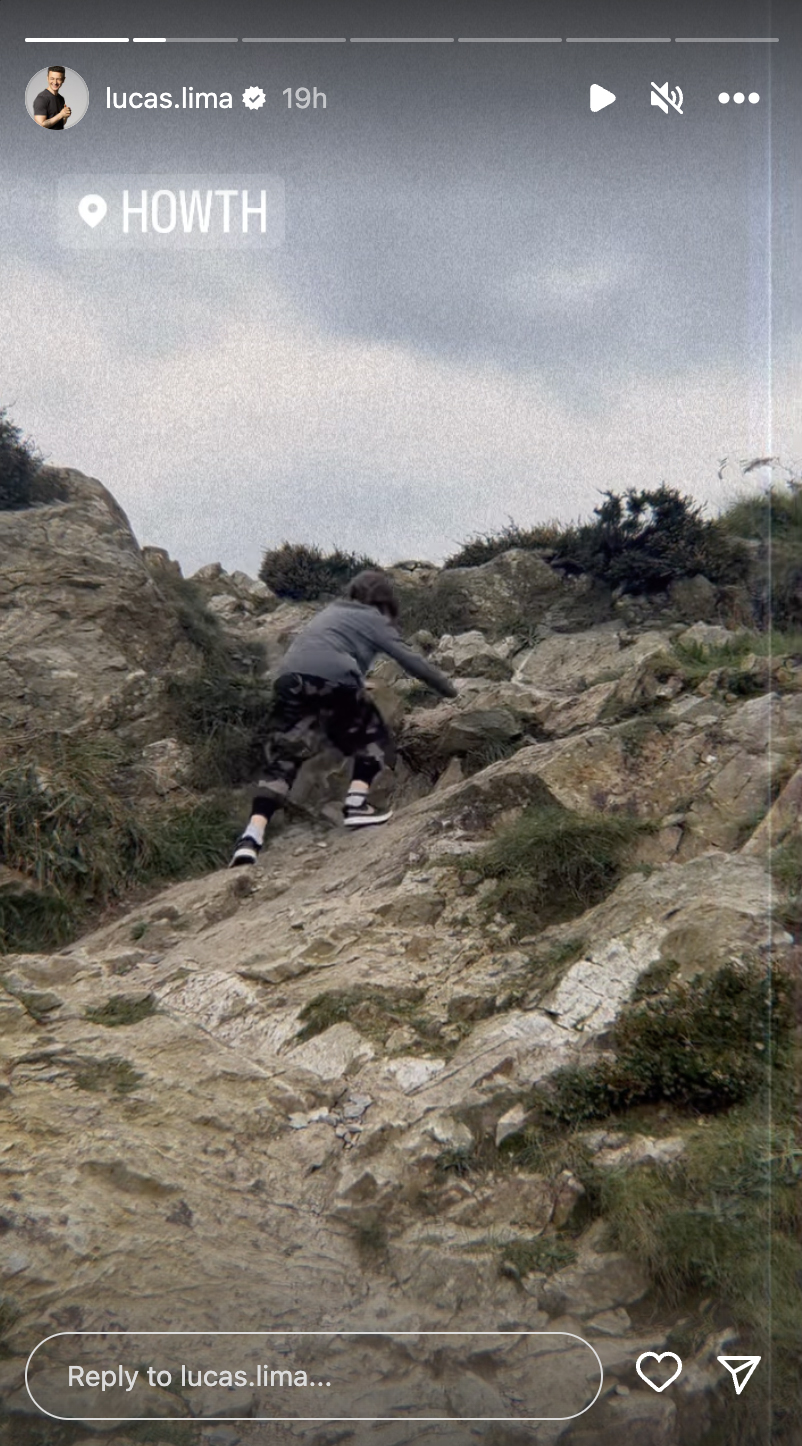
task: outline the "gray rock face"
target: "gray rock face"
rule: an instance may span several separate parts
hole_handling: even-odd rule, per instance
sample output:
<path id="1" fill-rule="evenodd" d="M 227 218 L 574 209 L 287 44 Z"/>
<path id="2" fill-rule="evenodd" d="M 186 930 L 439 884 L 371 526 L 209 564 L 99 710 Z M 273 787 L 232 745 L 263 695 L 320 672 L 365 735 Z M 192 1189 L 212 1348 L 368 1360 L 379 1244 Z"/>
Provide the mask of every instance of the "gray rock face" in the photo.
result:
<path id="1" fill-rule="evenodd" d="M 173 609 L 158 588 L 119 505 L 99 482 L 74 471 L 63 472 L 65 500 L 22 511 L 0 513 L 0 716 L 6 727 L 20 728 L 34 721 L 38 727 L 64 729 L 86 721 L 145 716 L 150 698 L 149 680 L 155 672 L 184 664 L 195 655 L 180 633 Z"/>
<path id="2" fill-rule="evenodd" d="M 432 611 L 438 615 L 447 607 L 454 617 L 453 629 L 479 629 L 492 637 L 500 637 L 522 626 L 533 630 L 536 626 L 563 631 L 588 627 L 613 614 L 610 592 L 586 577 L 565 578 L 536 553 L 518 549 L 510 549 L 481 566 L 440 570 L 425 567 L 414 571 L 396 568 L 394 573 L 401 588 L 422 587 L 432 591 Z"/>
<path id="3" fill-rule="evenodd" d="M 419 638 L 458 676 L 459 697 L 425 707 L 409 681 L 381 662 L 370 686 L 400 734 L 402 756 L 393 822 L 355 836 L 295 823 L 269 837 L 256 868 L 182 882 L 124 910 L 65 951 L 0 958 L 0 1098 L 7 1200 L 0 1291 L 20 1313 L 10 1328 L 0 1387 L 10 1410 L 28 1410 L 21 1369 L 36 1340 L 57 1330 L 306 1330 L 404 1331 L 559 1330 L 591 1340 L 605 1367 L 605 1390 L 592 1416 L 537 1427 L 539 1446 L 696 1446 L 709 1428 L 718 1375 L 711 1341 L 689 1358 L 672 1399 L 645 1392 L 632 1364 L 641 1350 L 663 1350 L 671 1322 L 642 1304 L 650 1283 L 635 1262 L 605 1240 L 603 1220 L 583 1227 L 588 1198 L 579 1167 L 518 1169 L 502 1151 L 527 1139 L 535 1088 L 563 1066 L 597 1061 L 638 982 L 657 965 L 686 980 L 736 959 L 783 959 L 792 942 L 772 918 L 770 846 L 799 828 L 802 699 L 793 665 L 766 674 L 766 691 L 747 700 L 689 683 L 672 651 L 676 629 L 623 630 L 585 583 L 562 580 L 535 554 L 509 553 L 476 570 L 399 566 L 409 586 L 455 588 L 480 631 Z M 140 684 L 141 767 L 162 797 L 184 787 L 193 759 L 159 721 L 150 679 L 188 660 L 167 597 L 175 566 L 159 548 L 140 551 L 124 517 L 99 483 L 67 473 L 69 500 L 23 514 L 0 514 L 1 705 L 16 727 L 45 711 L 68 727 L 96 716 L 128 720 L 132 672 Z M 453 860 L 468 859 L 530 803 L 651 821 L 635 869 L 597 906 L 532 938 L 516 940 L 501 915 L 489 919 L 479 872 L 471 894 Z M 250 579 L 210 563 L 193 580 L 237 637 L 265 642 L 271 669 L 315 606 L 279 604 Z M 677 1168 L 695 1125 L 653 1123 L 634 1134 L 603 1125 L 577 1141 L 599 1172 Z M 297 794 L 312 808 L 341 794 L 347 771 L 331 755 L 308 765 Z M 455 1440 L 465 1435 L 406 1422 L 376 1428 L 376 1441 Z M 748 824 L 781 766 L 790 779 L 765 822 Z M 533 646 L 503 640 L 513 610 L 524 611 Z M 264 1413 L 265 1401 L 250 1385 L 228 1403 L 243 1413 Z M 464 1388 L 478 1404 L 501 1398 L 479 1370 Z M 685 641 L 718 648 L 721 632 L 707 623 Z M 564 1357 L 553 1351 L 549 1389 L 560 1395 Z M 0 888 L 20 888 L 20 875 L 2 870 Z M 262 1426 L 236 1425 L 256 1446 Z M 401 1379 L 418 1387 L 417 1361 Z"/>

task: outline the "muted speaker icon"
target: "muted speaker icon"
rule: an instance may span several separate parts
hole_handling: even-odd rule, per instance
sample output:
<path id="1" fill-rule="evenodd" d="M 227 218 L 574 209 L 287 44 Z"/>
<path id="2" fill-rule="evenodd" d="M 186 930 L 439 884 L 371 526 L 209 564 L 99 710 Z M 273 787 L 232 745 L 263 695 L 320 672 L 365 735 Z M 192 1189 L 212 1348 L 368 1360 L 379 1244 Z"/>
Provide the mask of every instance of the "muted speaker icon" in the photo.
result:
<path id="1" fill-rule="evenodd" d="M 683 91 L 678 87 L 669 91 L 668 81 L 659 87 L 655 82 L 651 82 L 651 105 L 658 107 L 667 115 L 670 107 L 675 110 L 678 114 L 682 115 Z"/>

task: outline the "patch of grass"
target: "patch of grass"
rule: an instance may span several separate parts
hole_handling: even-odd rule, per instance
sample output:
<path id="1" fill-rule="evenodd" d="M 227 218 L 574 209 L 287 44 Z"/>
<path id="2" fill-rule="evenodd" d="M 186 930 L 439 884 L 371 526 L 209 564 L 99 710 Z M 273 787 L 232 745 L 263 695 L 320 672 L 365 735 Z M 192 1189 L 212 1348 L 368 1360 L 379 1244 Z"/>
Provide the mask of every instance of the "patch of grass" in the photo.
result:
<path id="1" fill-rule="evenodd" d="M 759 622 L 764 626 L 780 629 L 798 629 L 802 624 L 802 485 L 799 479 L 791 478 L 786 483 L 774 485 L 763 492 L 739 499 L 722 515 L 721 526 L 734 538 L 749 538 L 763 544 L 753 571 L 751 590 Z"/>
<path id="2" fill-rule="evenodd" d="M 524 528 L 511 521 L 498 533 L 478 534 L 464 543 L 456 553 L 447 559 L 443 565 L 447 569 L 478 566 L 486 563 L 502 553 L 511 549 L 536 550 L 553 550 L 558 544 L 565 529 L 556 521 Z"/>
<path id="3" fill-rule="evenodd" d="M 756 635 L 744 631 L 724 644 L 705 644 L 698 642 L 686 642 L 675 641 L 673 650 L 684 671 L 689 683 L 699 680 L 715 669 L 737 665 L 749 654 L 756 651 L 754 645 Z"/>
<path id="4" fill-rule="evenodd" d="M 649 999 L 664 995 L 669 988 L 674 977 L 678 973 L 679 966 L 676 961 L 660 959 L 651 965 L 639 978 L 632 992 L 631 1002 L 636 1003 Z"/>
<path id="5" fill-rule="evenodd" d="M 570 1067 L 556 1072 L 542 1098 L 543 1117 L 562 1127 L 604 1117 L 642 1103 L 663 1101 L 702 1113 L 719 1112 L 754 1096 L 765 1086 L 772 1068 L 783 1060 L 789 1047 L 794 1013 L 790 979 L 776 968 L 771 975 L 759 965 L 726 964 L 708 976 L 699 976 L 689 983 L 673 979 L 662 992 L 626 1005 L 610 1034 L 612 1056 L 587 1067 Z"/>
<path id="6" fill-rule="evenodd" d="M 338 547 L 326 555 L 315 545 L 293 544 L 285 541 L 279 548 L 266 550 L 259 572 L 259 578 L 280 597 L 298 601 L 313 601 L 321 598 L 337 596 L 354 576 L 366 569 L 375 569 L 378 565 L 368 557 L 342 551 Z"/>
<path id="7" fill-rule="evenodd" d="M 85 1011 L 85 1018 L 91 1022 L 108 1027 L 121 1027 L 135 1024 L 157 1012 L 157 1005 L 153 993 L 142 996 L 134 996 L 116 995 L 111 997 L 101 1005 L 91 1007 Z"/>
<path id="8" fill-rule="evenodd" d="M 28 743 L 9 746 L 0 762 L 0 862 L 26 875 L 37 887 L 0 893 L 0 948 L 21 950 L 56 947 L 74 935 L 81 922 L 130 889 L 218 868 L 227 860 L 233 825 L 229 805 L 211 797 L 192 807 L 168 802 L 147 808 L 125 795 L 120 782 L 127 759 L 115 740 L 103 737 L 92 739 L 45 734 Z"/>
<path id="9" fill-rule="evenodd" d="M 76 923 L 75 911 L 68 899 L 49 890 L 25 889 L 16 892 L 6 891 L 0 893 L 0 954 L 19 952 L 46 952 L 63 944 L 73 935 Z"/>
<path id="10" fill-rule="evenodd" d="M 778 910 L 779 919 L 783 925 L 798 941 L 802 933 L 802 839 L 797 835 L 791 837 L 783 844 L 773 851 L 771 862 L 772 875 L 787 897 L 780 904 Z"/>
<path id="11" fill-rule="evenodd" d="M 431 586 L 397 584 L 396 589 L 400 610 L 399 625 L 404 637 L 409 638 L 421 629 L 426 629 L 437 639 L 446 634 L 456 634 L 469 630 L 477 625 L 471 602 L 459 579 L 443 572 Z"/>
<path id="12" fill-rule="evenodd" d="M 791 838 L 773 852 L 771 863 L 772 874 L 776 882 L 791 895 L 802 894 L 802 835 Z"/>
<path id="13" fill-rule="evenodd" d="M 74 1071 L 73 1078 L 76 1087 L 84 1091 L 96 1093 L 111 1093 L 119 1095 L 126 1095 L 138 1089 L 143 1078 L 142 1073 L 134 1068 L 129 1061 L 117 1056 L 112 1056 L 99 1060 L 86 1060 Z"/>
<path id="14" fill-rule="evenodd" d="M 454 1175 L 460 1178 L 465 1178 L 480 1169 L 475 1149 L 468 1146 L 446 1147 L 435 1160 L 435 1175 L 441 1177 Z"/>
<path id="15" fill-rule="evenodd" d="M 497 882 L 482 902 L 488 913 L 498 912 L 515 924 L 518 937 L 580 915 L 605 897 L 620 879 L 629 856 L 640 836 L 652 826 L 622 815 L 584 816 L 558 806 L 528 809 L 484 849 L 472 854 L 463 866 Z"/>
<path id="16" fill-rule="evenodd" d="M 389 1239 L 386 1223 L 380 1215 L 370 1215 L 348 1223 L 352 1239 L 363 1266 L 367 1268 L 376 1268 L 386 1256 Z"/>
<path id="17" fill-rule="evenodd" d="M 203 656 L 199 672 L 169 680 L 166 693 L 171 704 L 176 735 L 193 749 L 193 784 L 201 790 L 242 783 L 259 771 L 271 715 L 272 687 L 265 675 L 266 659 L 262 645 L 245 643 L 226 631 L 217 617 L 209 610 L 202 590 L 193 582 L 169 573 L 159 577 L 159 586 L 169 600 L 185 635 Z"/>
<path id="18" fill-rule="evenodd" d="M 802 661 L 802 632 L 795 630 L 787 631 L 777 628 L 769 628 L 763 632 L 752 632 L 747 634 L 750 642 L 750 649 L 756 656 L 795 661 Z"/>
<path id="19" fill-rule="evenodd" d="M 677 720 L 663 710 L 653 707 L 638 709 L 636 714 L 632 708 L 628 710 L 631 716 L 616 729 L 616 736 L 620 738 L 623 752 L 626 757 L 635 760 L 642 757 L 646 751 L 648 743 L 658 734 L 664 735 L 670 732 L 677 724 Z"/>
<path id="20" fill-rule="evenodd" d="M 522 736 L 514 738 L 477 740 L 464 754 L 459 754 L 467 777 L 491 765 L 511 757 L 529 741 Z"/>
<path id="21" fill-rule="evenodd" d="M 551 1274 L 573 1263 L 576 1259 L 576 1250 L 567 1241 L 554 1236 L 526 1238 L 509 1241 L 500 1248 L 500 1271 L 504 1274 L 513 1274 L 517 1279 L 534 1272 L 543 1272 Z"/>
<path id="22" fill-rule="evenodd" d="M 131 926 L 130 935 L 132 940 L 135 941 L 142 939 L 150 925 L 148 920 L 138 920 Z"/>
<path id="23" fill-rule="evenodd" d="M 123 863 L 127 880 L 138 885 L 202 874 L 219 868 L 228 861 L 231 847 L 232 815 L 228 802 L 208 798 L 191 807 L 174 807 L 152 812 L 136 823 L 129 819 L 127 834 L 123 841 Z"/>
<path id="24" fill-rule="evenodd" d="M 299 1019 L 304 1022 L 296 1037 L 299 1043 L 312 1038 L 338 1022 L 350 1022 L 367 1038 L 383 1044 L 392 1029 L 401 1025 L 412 1025 L 416 1007 L 424 997 L 424 991 L 416 988 L 387 988 L 367 986 L 355 986 L 348 989 L 328 991 L 313 997 L 301 1010 Z"/>
<path id="25" fill-rule="evenodd" d="M 160 572 L 158 579 L 158 588 L 168 599 L 186 639 L 200 651 L 208 665 L 226 666 L 231 648 L 231 644 L 219 620 L 208 608 L 204 594 L 198 585 L 171 571 Z"/>
<path id="26" fill-rule="evenodd" d="M 697 643 L 676 643 L 674 649 L 684 681 L 689 688 L 697 687 L 704 680 L 711 677 L 718 691 L 745 698 L 762 695 L 771 687 L 771 677 L 766 660 L 766 652 L 755 649 L 755 635 L 743 633 L 724 645 L 709 646 Z"/>
<path id="27" fill-rule="evenodd" d="M 604 1174 L 601 1208 L 610 1226 L 612 1242 L 640 1261 L 669 1304 L 715 1301 L 719 1321 L 725 1313 L 741 1333 L 736 1352 L 753 1352 L 773 1361 L 771 1375 L 755 1376 L 748 1410 L 728 1412 L 726 1434 L 710 1439 L 755 1446 L 769 1439 L 791 1445 L 802 1408 L 802 1319 L 799 1282 L 802 1272 L 802 1142 L 789 1121 L 769 1126 L 766 1119 L 746 1110 L 721 1118 L 689 1137 L 684 1156 L 669 1169 L 643 1168 Z"/>
<path id="28" fill-rule="evenodd" d="M 233 666 L 207 662 L 199 673 L 189 677 L 174 679 L 168 685 L 168 693 L 173 706 L 175 731 L 181 740 L 193 748 L 192 780 L 198 788 L 236 786 L 255 777 L 264 763 L 264 748 L 269 735 L 273 716 L 272 684 L 258 671 L 237 671 Z"/>

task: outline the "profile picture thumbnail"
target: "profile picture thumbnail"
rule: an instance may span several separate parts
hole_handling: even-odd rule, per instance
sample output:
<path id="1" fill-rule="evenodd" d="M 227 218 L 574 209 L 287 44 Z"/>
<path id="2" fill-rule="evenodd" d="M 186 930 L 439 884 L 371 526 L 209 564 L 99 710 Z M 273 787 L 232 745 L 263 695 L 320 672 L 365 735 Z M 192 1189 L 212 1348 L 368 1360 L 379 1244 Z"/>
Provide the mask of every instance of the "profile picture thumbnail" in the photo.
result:
<path id="1" fill-rule="evenodd" d="M 89 99 L 88 87 L 78 72 L 59 63 L 38 71 L 31 79 L 26 87 L 25 100 L 26 109 L 38 127 L 46 132 L 59 131 L 75 126 L 83 117 L 88 109 Z"/>

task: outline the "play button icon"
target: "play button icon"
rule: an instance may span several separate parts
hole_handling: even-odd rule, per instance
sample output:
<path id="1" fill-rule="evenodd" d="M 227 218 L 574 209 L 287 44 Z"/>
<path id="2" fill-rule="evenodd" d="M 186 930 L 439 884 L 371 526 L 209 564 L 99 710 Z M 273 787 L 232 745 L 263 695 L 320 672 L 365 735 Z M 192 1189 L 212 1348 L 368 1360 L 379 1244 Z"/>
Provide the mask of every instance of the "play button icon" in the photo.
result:
<path id="1" fill-rule="evenodd" d="M 612 92 L 597 84 L 590 85 L 590 111 L 597 112 L 615 102 L 616 96 Z"/>

